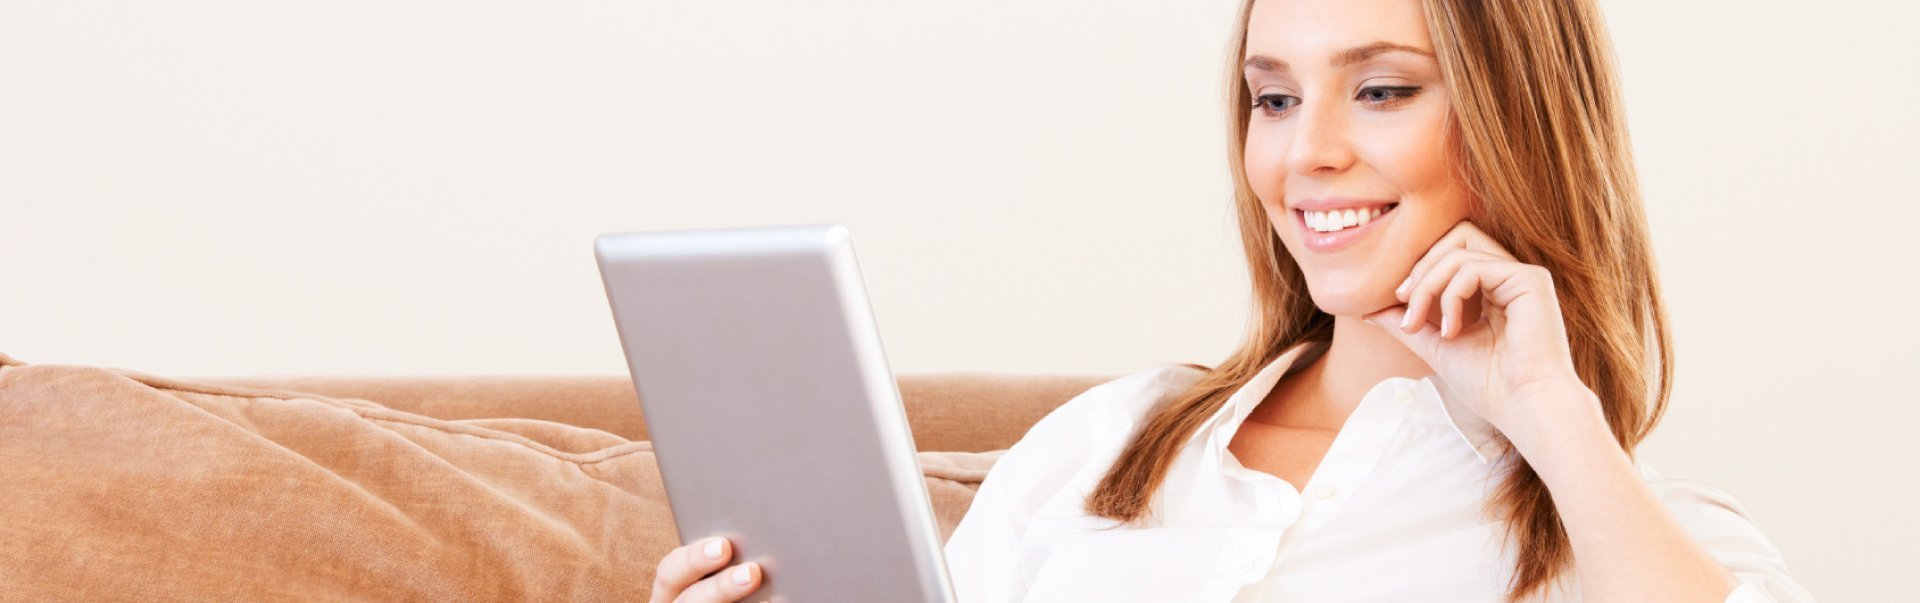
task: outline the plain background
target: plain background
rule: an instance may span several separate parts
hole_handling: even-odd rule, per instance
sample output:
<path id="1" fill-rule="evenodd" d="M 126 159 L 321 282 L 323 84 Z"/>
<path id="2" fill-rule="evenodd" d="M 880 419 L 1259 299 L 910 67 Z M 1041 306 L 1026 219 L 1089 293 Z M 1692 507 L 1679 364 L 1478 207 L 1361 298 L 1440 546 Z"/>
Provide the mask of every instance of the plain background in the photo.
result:
<path id="1" fill-rule="evenodd" d="M 172 375 L 622 373 L 625 368 L 590 250 L 594 234 L 613 231 L 838 222 L 852 229 L 894 370 L 1120 374 L 1172 362 L 1217 363 L 1245 328 L 1246 280 L 1230 215 L 1220 91 L 1233 2 L 1054 1 L 729 3 L 646 2 L 0 2 L 0 349 L 29 362 L 108 365 Z M 1793 572 L 1823 600 L 1862 601 L 1896 598 L 1920 552 L 1913 512 L 1916 409 L 1916 198 L 1910 187 L 1920 161 L 1908 32 L 1916 14 L 1898 4 L 1770 2 L 1607 2 L 1678 353 L 1673 408 L 1643 456 L 1670 477 L 1697 478 L 1733 492 L 1784 552 Z"/>

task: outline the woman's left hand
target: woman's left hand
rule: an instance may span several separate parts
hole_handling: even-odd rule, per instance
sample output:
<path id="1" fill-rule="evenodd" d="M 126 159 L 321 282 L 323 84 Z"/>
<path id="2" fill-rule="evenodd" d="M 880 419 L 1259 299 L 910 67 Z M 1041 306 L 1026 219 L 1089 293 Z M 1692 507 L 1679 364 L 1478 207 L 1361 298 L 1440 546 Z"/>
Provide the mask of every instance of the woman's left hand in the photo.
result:
<path id="1" fill-rule="evenodd" d="M 1426 362 L 1461 401 L 1504 433 L 1515 426 L 1516 412 L 1546 410 L 1544 405 L 1595 404 L 1592 394 L 1580 380 L 1575 369 L 1551 274 L 1543 267 L 1521 262 L 1473 223 L 1463 220 L 1442 236 L 1417 263 L 1395 296 L 1403 303 L 1364 316 L 1365 321 L 1385 329 Z M 1441 329 L 1428 328 L 1428 313 L 1437 311 L 1441 316 Z"/>

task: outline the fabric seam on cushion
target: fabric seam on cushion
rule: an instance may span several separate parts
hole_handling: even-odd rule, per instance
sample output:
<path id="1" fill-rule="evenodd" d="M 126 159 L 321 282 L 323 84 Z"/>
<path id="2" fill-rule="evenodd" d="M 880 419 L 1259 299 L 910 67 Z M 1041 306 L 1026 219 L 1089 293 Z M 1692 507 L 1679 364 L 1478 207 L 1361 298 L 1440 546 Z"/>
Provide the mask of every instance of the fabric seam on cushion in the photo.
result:
<path id="1" fill-rule="evenodd" d="M 455 435 L 464 435 L 490 440 L 516 444 L 556 459 L 575 464 L 595 463 L 648 449 L 639 446 L 642 442 L 629 441 L 625 443 L 600 449 L 589 453 L 571 453 L 559 450 L 517 434 L 486 430 L 482 433 L 473 433 L 484 429 L 455 424 L 445 425 L 419 421 L 406 417 L 375 416 L 370 410 L 344 407 L 369 420 L 412 425 Z M 331 400 L 314 400 L 324 403 L 334 402 Z M 441 421 L 438 419 L 426 418 L 430 421 Z M 386 411 L 396 413 L 400 411 Z"/>

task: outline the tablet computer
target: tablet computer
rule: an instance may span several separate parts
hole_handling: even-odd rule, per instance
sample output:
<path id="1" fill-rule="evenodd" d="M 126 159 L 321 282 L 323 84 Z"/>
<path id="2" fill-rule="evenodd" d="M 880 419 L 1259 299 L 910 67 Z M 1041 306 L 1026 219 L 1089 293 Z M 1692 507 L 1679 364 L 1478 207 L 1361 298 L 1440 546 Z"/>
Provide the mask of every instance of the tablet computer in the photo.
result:
<path id="1" fill-rule="evenodd" d="M 954 599 L 933 511 L 895 379 L 888 366 L 848 230 L 840 224 L 651 231 L 600 235 L 595 246 L 597 260 L 682 543 L 723 534 L 736 546 L 730 565 L 750 560 L 763 564 L 763 582 L 747 601 L 827 601 L 950 602 Z"/>

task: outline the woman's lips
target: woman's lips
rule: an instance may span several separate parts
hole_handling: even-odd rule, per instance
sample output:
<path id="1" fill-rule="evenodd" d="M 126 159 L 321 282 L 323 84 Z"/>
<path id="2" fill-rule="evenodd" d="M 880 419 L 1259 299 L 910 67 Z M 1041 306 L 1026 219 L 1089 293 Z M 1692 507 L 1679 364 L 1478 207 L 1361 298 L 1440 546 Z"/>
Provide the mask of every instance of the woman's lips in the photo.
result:
<path id="1" fill-rule="evenodd" d="M 1346 247 L 1377 229 L 1377 225 L 1390 219 L 1394 214 L 1399 204 L 1394 204 L 1387 207 L 1380 216 L 1373 218 L 1364 224 L 1346 228 L 1336 232 L 1321 232 L 1308 228 L 1304 211 L 1296 210 L 1292 211 L 1296 227 L 1302 235 L 1303 244 L 1310 251 L 1322 253 L 1337 251 Z"/>

